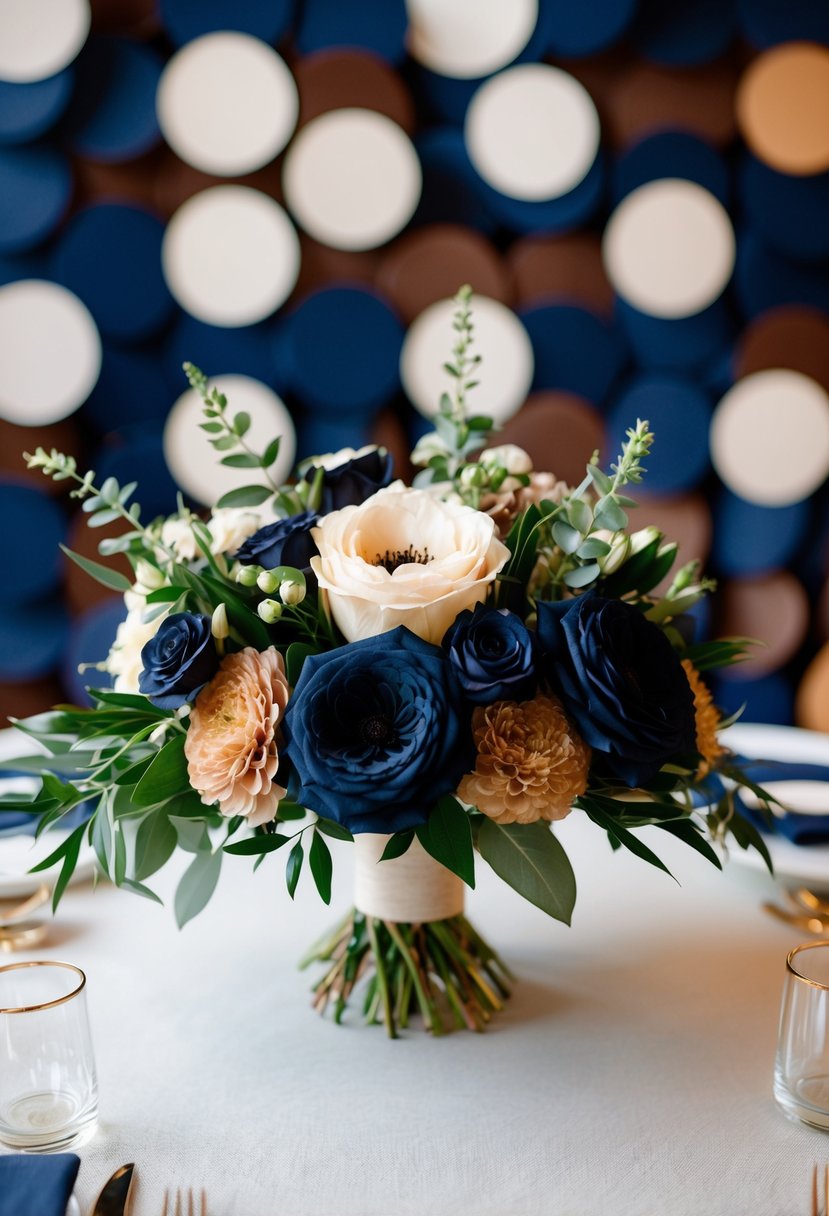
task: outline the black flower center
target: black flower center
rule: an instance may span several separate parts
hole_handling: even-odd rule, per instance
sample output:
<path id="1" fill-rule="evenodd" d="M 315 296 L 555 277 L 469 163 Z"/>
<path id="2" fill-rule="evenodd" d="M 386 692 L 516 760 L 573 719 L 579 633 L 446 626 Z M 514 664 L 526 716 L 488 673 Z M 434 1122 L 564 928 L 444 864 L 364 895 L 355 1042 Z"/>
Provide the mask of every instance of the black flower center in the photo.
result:
<path id="1" fill-rule="evenodd" d="M 394 734 L 393 722 L 383 714 L 372 714 L 363 718 L 359 724 L 359 734 L 364 743 L 375 745 L 387 743 L 391 740 Z"/>
<path id="2" fill-rule="evenodd" d="M 383 566 L 391 575 L 398 567 L 410 564 L 427 564 L 433 559 L 425 547 L 422 551 L 414 549 L 411 542 L 407 549 L 394 551 L 387 549 L 384 554 L 377 553 L 373 564 L 378 567 Z"/>

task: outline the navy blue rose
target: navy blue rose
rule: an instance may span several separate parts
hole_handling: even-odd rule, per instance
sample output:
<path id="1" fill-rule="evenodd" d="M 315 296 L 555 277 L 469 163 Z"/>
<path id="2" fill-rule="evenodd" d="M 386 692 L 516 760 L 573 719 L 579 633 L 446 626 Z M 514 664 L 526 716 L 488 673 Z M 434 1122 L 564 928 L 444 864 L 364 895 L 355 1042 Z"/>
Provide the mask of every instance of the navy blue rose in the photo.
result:
<path id="1" fill-rule="evenodd" d="M 440 797 L 454 790 L 474 760 L 469 718 L 460 690 L 444 652 L 401 626 L 389 632 L 307 658 L 287 709 L 283 725 L 286 753 L 300 782 L 296 801 L 325 817 L 336 821 L 354 833 L 373 832 L 390 834 L 422 825 Z"/>
<path id="2" fill-rule="evenodd" d="M 323 469 L 320 515 L 351 505 L 359 505 L 380 489 L 391 483 L 393 470 L 393 462 L 391 453 L 375 448 L 369 452 L 346 461 L 332 469 Z M 312 465 L 304 472 L 304 479 L 311 485 L 320 467 Z"/>
<path id="3" fill-rule="evenodd" d="M 631 787 L 646 784 L 667 761 L 696 754 L 694 697 L 678 655 L 660 628 L 629 604 L 591 594 L 559 603 L 539 602 L 537 635 L 549 681 L 591 749 L 603 772 Z"/>
<path id="4" fill-rule="evenodd" d="M 164 709 L 175 709 L 192 700 L 217 671 L 219 660 L 211 630 L 211 617 L 183 612 L 172 614 L 163 621 L 154 637 L 141 650 L 142 671 L 139 676 L 139 690 L 148 697 L 153 704 Z"/>
<path id="5" fill-rule="evenodd" d="M 318 552 L 310 530 L 316 523 L 318 518 L 316 512 L 303 512 L 263 526 L 245 541 L 234 556 L 243 565 L 258 565 L 270 570 L 279 566 L 288 566 L 304 571 L 310 570 L 310 558 Z"/>
<path id="6" fill-rule="evenodd" d="M 501 700 L 530 700 L 535 694 L 537 682 L 535 668 L 533 639 L 520 617 L 505 609 L 495 609 L 477 605 L 474 611 L 465 610 L 460 614 L 443 639 L 443 645 L 468 700 L 475 704 L 486 705 Z"/>

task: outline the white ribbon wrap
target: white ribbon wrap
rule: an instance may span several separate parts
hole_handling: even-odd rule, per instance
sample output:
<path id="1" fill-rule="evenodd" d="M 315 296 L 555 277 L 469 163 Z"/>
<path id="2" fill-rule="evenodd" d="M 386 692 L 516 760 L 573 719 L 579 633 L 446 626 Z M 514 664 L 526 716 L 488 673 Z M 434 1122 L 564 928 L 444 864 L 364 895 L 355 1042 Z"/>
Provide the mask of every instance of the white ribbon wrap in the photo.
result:
<path id="1" fill-rule="evenodd" d="M 401 857 L 381 862 L 380 858 L 390 837 L 382 834 L 360 833 L 355 836 L 355 903 L 358 910 L 368 915 L 391 922 L 423 923 L 445 919 L 461 914 L 464 909 L 464 884 L 462 880 L 427 854 L 416 838 Z"/>

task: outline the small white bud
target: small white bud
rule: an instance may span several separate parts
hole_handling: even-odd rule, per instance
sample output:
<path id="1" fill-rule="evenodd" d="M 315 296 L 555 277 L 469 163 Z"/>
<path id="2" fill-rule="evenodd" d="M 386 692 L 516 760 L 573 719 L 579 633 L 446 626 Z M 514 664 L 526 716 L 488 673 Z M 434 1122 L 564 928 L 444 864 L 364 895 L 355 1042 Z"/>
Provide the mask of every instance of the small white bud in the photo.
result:
<path id="1" fill-rule="evenodd" d="M 272 599 L 265 599 L 257 606 L 257 612 L 260 618 L 267 624 L 273 624 L 279 621 L 283 613 L 283 608 L 281 604 Z"/>
<path id="2" fill-rule="evenodd" d="M 165 577 L 157 567 L 144 558 L 139 558 L 137 562 L 135 571 L 137 584 L 149 591 L 155 590 L 165 585 L 166 580 Z"/>
<path id="3" fill-rule="evenodd" d="M 264 593 L 269 595 L 278 590 L 281 581 L 270 571 L 266 570 L 262 570 L 257 577 L 256 582 L 257 587 Z"/>
<path id="4" fill-rule="evenodd" d="M 531 458 L 525 450 L 513 444 L 503 444 L 484 450 L 481 454 L 479 459 L 481 464 L 489 468 L 499 467 L 514 475 L 530 474 L 533 470 L 533 463 Z"/>
<path id="5" fill-rule="evenodd" d="M 225 640 L 229 635 L 229 626 L 226 606 L 223 602 L 216 606 L 212 615 L 211 626 L 212 636 L 218 640 Z"/>
<path id="6" fill-rule="evenodd" d="M 603 574 L 610 575 L 619 569 L 630 556 L 631 546 L 631 537 L 625 533 L 618 533 L 611 543 L 610 552 L 602 558 L 596 559 Z"/>
<path id="7" fill-rule="evenodd" d="M 461 485 L 465 488 L 470 488 L 479 487 L 485 484 L 487 480 L 487 475 L 486 470 L 475 464 L 467 465 L 461 472 L 460 479 Z"/>
<path id="8" fill-rule="evenodd" d="M 262 566 L 254 565 L 243 565 L 236 571 L 236 581 L 243 586 L 250 587 L 257 585 L 257 580 L 259 575 L 263 570 Z"/>
<path id="9" fill-rule="evenodd" d="M 289 606 L 294 606 L 302 603 L 306 596 L 306 589 L 304 585 L 295 582 L 285 581 L 279 586 L 279 593 L 282 603 Z"/>

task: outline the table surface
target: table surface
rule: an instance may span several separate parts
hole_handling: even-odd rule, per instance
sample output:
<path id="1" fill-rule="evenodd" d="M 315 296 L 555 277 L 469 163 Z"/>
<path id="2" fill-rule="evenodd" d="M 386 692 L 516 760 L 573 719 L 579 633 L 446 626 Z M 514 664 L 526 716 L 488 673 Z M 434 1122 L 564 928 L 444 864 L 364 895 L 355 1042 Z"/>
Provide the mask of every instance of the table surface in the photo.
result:
<path id="1" fill-rule="evenodd" d="M 413 1030 L 394 1043 L 356 1017 L 339 1029 L 310 1011 L 307 975 L 296 972 L 296 959 L 351 901 L 351 847 L 336 846 L 332 908 L 323 907 L 306 872 L 293 905 L 286 895 L 280 859 L 270 859 L 253 875 L 249 859 L 227 857 L 217 893 L 204 913 L 179 933 L 170 911 L 105 885 L 70 888 L 46 946 L 30 955 L 74 961 L 86 971 L 100 1085 L 101 1123 L 95 1138 L 82 1149 L 77 1193 L 85 1216 L 108 1173 L 125 1161 L 137 1162 L 135 1216 L 159 1216 L 165 1185 L 206 1186 L 210 1216 L 625 1216 L 699 1216 L 796 1216 L 807 1211 L 811 1164 L 829 1158 L 829 1142 L 821 1132 L 785 1120 L 770 1095 L 785 954 L 800 936 L 760 911 L 775 886 L 769 877 L 730 862 L 723 874 L 664 833 L 644 831 L 680 884 L 629 855 L 612 853 L 603 834 L 576 812 L 556 828 L 578 875 L 579 895 L 572 929 L 552 921 L 512 893 L 480 862 L 477 889 L 468 899 L 468 914 L 520 977 L 513 998 L 485 1036 L 457 1033 L 436 1040 Z M 155 886 L 170 896 L 175 866 Z"/>

